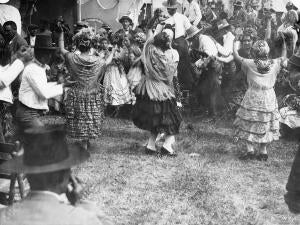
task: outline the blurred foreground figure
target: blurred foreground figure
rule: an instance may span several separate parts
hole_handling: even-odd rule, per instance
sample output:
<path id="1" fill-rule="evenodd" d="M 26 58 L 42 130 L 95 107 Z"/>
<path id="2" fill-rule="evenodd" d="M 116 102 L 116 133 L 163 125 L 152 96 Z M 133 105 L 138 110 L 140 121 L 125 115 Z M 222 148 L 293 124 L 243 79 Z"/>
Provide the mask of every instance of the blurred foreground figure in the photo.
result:
<path id="1" fill-rule="evenodd" d="M 9 161 L 1 165 L 1 170 L 11 172 L 26 173 L 30 186 L 31 190 L 26 198 L 21 202 L 0 210 L 0 225 L 7 225 L 20 224 L 25 225 L 41 224 L 45 225 L 64 224 L 73 225 L 77 224 L 86 225 L 91 225 L 112 224 L 100 214 L 98 209 L 97 214 L 92 212 L 96 209 L 95 205 L 88 202 L 79 201 L 82 188 L 78 179 L 72 176 L 70 168 L 88 159 L 89 155 L 87 152 L 74 145 L 67 145 L 65 136 L 65 132 L 63 128 L 59 126 L 52 126 L 48 127 L 33 128 L 25 131 L 25 135 L 24 154 Z"/>
<path id="2" fill-rule="evenodd" d="M 289 208 L 293 213 L 300 213 L 300 147 L 294 159 L 294 160 L 288 180 L 286 187 L 287 191 L 287 192 L 284 197 L 285 201 Z M 298 50 L 298 52 L 290 58 L 289 62 L 290 66 L 290 78 L 292 82 L 297 81 L 294 83 L 297 83 L 299 88 L 300 68 L 300 50 Z M 294 116 L 295 117 L 298 115 Z"/>

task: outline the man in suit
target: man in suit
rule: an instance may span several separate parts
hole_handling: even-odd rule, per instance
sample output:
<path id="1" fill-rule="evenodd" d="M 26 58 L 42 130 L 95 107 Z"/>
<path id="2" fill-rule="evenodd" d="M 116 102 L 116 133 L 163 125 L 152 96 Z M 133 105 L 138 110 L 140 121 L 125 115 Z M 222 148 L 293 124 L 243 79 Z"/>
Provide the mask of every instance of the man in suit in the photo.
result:
<path id="1" fill-rule="evenodd" d="M 30 45 L 32 47 L 36 46 L 35 45 L 36 36 L 39 32 L 39 28 L 38 26 L 34 24 L 30 24 L 28 27 L 28 32 L 29 34 L 25 40 L 27 41 L 28 45 Z"/>
<path id="2" fill-rule="evenodd" d="M 19 49 L 20 51 L 21 46 L 28 46 L 28 45 L 25 39 L 20 36 L 17 32 L 17 26 L 15 22 L 11 21 L 8 21 L 3 24 L 3 36 L 5 40 L 4 54 L 4 58 L 6 65 L 11 63 L 11 58 Z"/>
<path id="3" fill-rule="evenodd" d="M 78 145 L 67 145 L 65 131 L 62 126 L 56 125 L 46 127 L 32 128 L 25 131 L 24 136 L 25 138 L 23 155 L 14 158 L 1 165 L 1 170 L 11 173 L 23 173 L 27 174 L 27 178 L 31 189 L 28 195 L 20 202 L 7 207 L 0 210 L 0 224 L 3 225 L 56 225 L 60 224 L 69 225 L 108 225 L 113 224 L 98 210 L 96 211 L 96 207 L 89 202 L 80 201 L 80 191 L 82 191 L 82 187 L 78 179 L 73 177 L 70 168 L 88 159 L 89 153 L 82 150 Z"/>

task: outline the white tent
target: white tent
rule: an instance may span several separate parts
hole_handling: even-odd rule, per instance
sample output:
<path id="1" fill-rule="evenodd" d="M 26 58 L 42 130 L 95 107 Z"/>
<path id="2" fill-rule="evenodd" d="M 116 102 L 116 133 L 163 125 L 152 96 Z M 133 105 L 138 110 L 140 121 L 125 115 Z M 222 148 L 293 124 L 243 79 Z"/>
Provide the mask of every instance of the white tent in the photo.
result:
<path id="1" fill-rule="evenodd" d="M 79 19 L 84 20 L 92 21 L 99 20 L 105 23 L 110 25 L 114 31 L 115 31 L 121 27 L 118 21 L 121 16 L 125 15 L 129 15 L 137 26 L 138 17 L 140 10 L 144 3 L 144 0 L 80 0 L 81 2 L 80 10 L 81 18 Z"/>

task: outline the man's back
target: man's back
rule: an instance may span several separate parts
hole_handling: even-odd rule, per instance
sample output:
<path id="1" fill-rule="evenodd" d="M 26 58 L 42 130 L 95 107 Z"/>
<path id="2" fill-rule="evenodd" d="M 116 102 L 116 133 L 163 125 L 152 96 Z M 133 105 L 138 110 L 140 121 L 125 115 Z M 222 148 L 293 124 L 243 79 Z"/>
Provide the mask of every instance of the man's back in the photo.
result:
<path id="1" fill-rule="evenodd" d="M 3 225 L 107 225 L 111 224 L 108 220 L 103 217 L 99 219 L 99 215 L 85 210 L 82 208 L 69 205 L 59 200 L 56 196 L 52 196 L 51 194 L 37 193 L 30 193 L 28 197 L 21 202 L 0 210 L 0 224 Z"/>

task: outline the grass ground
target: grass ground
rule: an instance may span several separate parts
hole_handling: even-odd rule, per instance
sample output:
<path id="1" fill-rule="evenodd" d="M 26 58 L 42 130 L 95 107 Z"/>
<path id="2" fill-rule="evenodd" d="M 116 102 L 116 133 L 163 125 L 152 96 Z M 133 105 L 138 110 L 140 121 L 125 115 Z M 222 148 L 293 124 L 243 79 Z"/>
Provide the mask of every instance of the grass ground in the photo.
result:
<path id="1" fill-rule="evenodd" d="M 154 156 L 148 156 L 144 154 L 142 145 L 147 139 L 147 132 L 138 129 L 129 121 L 108 118 L 105 122 L 103 136 L 92 148 L 90 160 L 75 169 L 75 173 L 86 183 L 86 198 L 94 200 L 117 225 L 150 225 L 154 224 L 163 225 L 175 224 L 186 225 L 275 225 L 300 225 L 300 216 L 295 216 L 289 212 L 283 198 L 285 187 L 291 166 L 297 147 L 297 143 L 280 140 L 271 144 L 269 148 L 270 160 L 266 162 L 253 161 L 249 162 L 241 162 L 236 157 L 244 148 L 242 143 L 233 143 L 231 121 L 205 122 L 200 118 L 192 119 L 185 119 L 180 134 L 177 138 L 179 156 L 175 158 L 158 158 Z"/>

